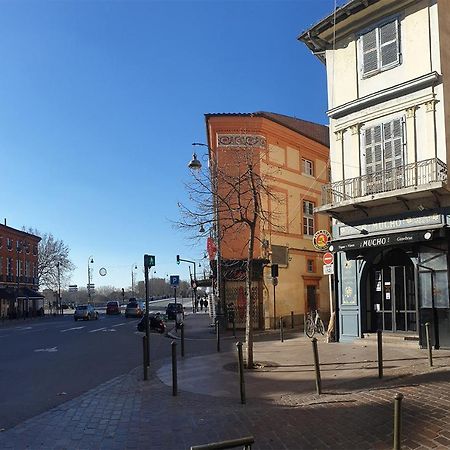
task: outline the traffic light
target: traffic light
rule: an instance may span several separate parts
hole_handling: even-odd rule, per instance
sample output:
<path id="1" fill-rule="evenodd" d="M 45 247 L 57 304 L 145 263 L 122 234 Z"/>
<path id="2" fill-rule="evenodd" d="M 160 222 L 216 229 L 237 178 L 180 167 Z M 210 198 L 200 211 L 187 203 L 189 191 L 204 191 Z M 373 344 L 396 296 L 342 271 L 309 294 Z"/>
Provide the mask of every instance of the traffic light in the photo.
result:
<path id="1" fill-rule="evenodd" d="M 274 278 L 279 276 L 278 268 L 278 264 L 272 264 L 271 267 L 271 276 Z"/>
<path id="2" fill-rule="evenodd" d="M 180 264 L 180 255 L 176 255 L 176 258 L 177 264 Z"/>

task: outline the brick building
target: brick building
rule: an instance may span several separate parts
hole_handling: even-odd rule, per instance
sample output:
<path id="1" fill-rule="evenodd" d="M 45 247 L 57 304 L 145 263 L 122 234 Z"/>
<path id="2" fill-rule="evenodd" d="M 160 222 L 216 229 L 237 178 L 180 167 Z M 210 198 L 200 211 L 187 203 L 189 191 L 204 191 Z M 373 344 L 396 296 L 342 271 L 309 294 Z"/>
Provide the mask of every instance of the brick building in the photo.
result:
<path id="1" fill-rule="evenodd" d="M 41 307 L 43 307 L 43 297 L 37 292 L 38 288 L 37 270 L 38 262 L 38 246 L 40 237 L 13 228 L 6 225 L 0 224 L 0 318 L 6 318 L 7 317 L 12 318 L 38 314 Z"/>

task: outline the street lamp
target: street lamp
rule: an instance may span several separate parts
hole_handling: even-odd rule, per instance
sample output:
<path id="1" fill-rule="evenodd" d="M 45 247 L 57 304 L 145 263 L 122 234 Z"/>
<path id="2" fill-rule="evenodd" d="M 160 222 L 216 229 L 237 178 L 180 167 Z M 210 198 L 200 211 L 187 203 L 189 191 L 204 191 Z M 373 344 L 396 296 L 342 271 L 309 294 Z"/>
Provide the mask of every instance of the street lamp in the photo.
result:
<path id="1" fill-rule="evenodd" d="M 137 270 L 138 268 L 137 264 L 133 264 L 131 270 L 131 280 L 132 286 L 131 284 L 132 290 L 132 297 L 134 297 L 134 270 Z"/>
<path id="2" fill-rule="evenodd" d="M 88 302 L 90 305 L 91 301 L 91 271 L 90 264 L 92 264 L 94 263 L 93 256 L 90 256 L 88 259 L 88 272 L 87 270 L 88 278 L 88 282 L 87 286 L 88 294 Z"/>

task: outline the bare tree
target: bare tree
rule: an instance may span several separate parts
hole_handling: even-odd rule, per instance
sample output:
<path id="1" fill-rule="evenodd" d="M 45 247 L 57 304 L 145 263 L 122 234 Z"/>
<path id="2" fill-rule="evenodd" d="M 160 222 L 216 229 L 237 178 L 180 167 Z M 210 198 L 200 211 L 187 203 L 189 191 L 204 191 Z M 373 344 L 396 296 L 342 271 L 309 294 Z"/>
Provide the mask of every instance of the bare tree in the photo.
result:
<path id="1" fill-rule="evenodd" d="M 252 147 L 243 146 L 238 148 L 233 148 L 233 155 L 224 155 L 224 160 L 229 162 L 218 165 L 214 154 L 210 151 L 210 171 L 192 171 L 193 180 L 185 185 L 190 199 L 188 204 L 179 203 L 181 218 L 177 224 L 180 228 L 191 232 L 192 238 L 199 238 L 198 229 L 204 230 L 199 237 L 207 237 L 213 229 L 218 242 L 224 239 L 229 239 L 232 233 L 244 239 L 244 252 L 246 246 L 246 273 L 245 277 L 246 291 L 246 312 L 245 316 L 246 356 L 247 367 L 252 368 L 254 364 L 253 353 L 253 324 L 254 308 L 252 296 L 253 264 L 256 243 L 260 238 L 261 232 L 268 227 L 278 228 L 273 213 L 268 209 L 269 200 L 276 203 L 280 201 L 270 189 L 269 180 L 276 170 L 267 166 L 262 170 L 263 161 L 267 150 L 257 150 Z"/>
<path id="2" fill-rule="evenodd" d="M 58 289 L 58 280 L 62 286 L 67 284 L 71 273 L 75 267 L 69 257 L 69 247 L 61 239 L 57 239 L 50 233 L 41 233 L 39 230 L 31 228 L 27 229 L 23 226 L 23 230 L 29 233 L 41 237 L 38 249 L 38 260 L 37 273 L 38 283 L 40 287 L 48 288 L 54 290 Z M 58 272 L 58 264 L 59 266 L 59 275 Z"/>

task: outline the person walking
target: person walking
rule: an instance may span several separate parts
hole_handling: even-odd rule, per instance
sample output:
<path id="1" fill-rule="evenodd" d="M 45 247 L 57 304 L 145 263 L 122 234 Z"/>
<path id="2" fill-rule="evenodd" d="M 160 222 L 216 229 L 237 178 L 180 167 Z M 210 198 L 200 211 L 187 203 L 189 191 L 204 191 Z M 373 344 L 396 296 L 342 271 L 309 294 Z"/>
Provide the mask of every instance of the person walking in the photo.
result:
<path id="1" fill-rule="evenodd" d="M 200 300 L 200 308 L 202 312 L 203 310 L 204 302 L 202 297 Z"/>
<path id="2" fill-rule="evenodd" d="M 208 305 L 208 301 L 205 297 L 204 302 L 205 311 L 207 311 Z"/>

